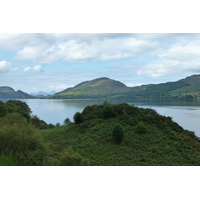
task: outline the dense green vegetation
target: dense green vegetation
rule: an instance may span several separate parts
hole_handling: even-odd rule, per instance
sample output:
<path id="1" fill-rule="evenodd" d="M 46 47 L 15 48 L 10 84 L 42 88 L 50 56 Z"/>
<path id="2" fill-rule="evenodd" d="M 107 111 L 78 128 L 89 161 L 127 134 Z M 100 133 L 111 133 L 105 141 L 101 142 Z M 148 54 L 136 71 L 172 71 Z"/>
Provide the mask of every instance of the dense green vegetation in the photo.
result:
<path id="1" fill-rule="evenodd" d="M 86 107 L 81 114 L 77 112 L 74 116 L 74 122 L 70 122 L 68 118 L 64 121 L 66 125 L 60 125 L 41 128 L 43 121 L 35 116 L 31 116 L 31 110 L 25 103 L 11 100 L 5 103 L 0 102 L 0 165 L 30 165 L 77 166 L 83 166 L 87 165 L 96 166 L 126 166 L 124 165 L 134 166 L 149 165 L 147 166 L 163 165 L 167 166 L 200 165 L 200 139 L 192 132 L 184 129 L 172 120 L 172 118 L 159 115 L 155 110 L 140 108 L 123 103 L 113 105 L 106 102 L 101 105 L 95 105 Z"/>

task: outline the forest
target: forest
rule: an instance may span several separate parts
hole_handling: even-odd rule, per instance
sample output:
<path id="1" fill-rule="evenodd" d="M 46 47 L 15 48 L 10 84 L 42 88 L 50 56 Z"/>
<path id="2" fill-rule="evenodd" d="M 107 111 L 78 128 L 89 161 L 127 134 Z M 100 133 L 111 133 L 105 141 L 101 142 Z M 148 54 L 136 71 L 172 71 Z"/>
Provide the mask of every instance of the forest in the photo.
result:
<path id="1" fill-rule="evenodd" d="M 16 100 L 10 100 L 5 103 L 0 101 L 0 165 L 3 166 L 200 166 L 200 140 L 193 132 L 184 129 L 171 119 L 173 118 L 160 115 L 154 110 L 147 108 L 139 108 L 133 105 L 129 105 L 125 103 L 113 104 L 105 102 L 100 105 L 87 106 L 82 113 L 78 112 L 74 114 L 74 120 L 72 123 L 67 117 L 63 121 L 63 125 L 59 124 L 48 124 L 36 116 L 33 116 L 30 108 L 26 103 Z"/>

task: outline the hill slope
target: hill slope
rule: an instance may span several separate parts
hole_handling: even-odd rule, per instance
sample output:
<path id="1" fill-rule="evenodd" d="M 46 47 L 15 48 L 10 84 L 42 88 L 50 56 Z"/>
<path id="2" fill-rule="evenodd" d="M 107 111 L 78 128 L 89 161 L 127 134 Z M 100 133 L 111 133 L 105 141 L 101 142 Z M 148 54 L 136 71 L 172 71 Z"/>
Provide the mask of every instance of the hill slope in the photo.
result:
<path id="1" fill-rule="evenodd" d="M 194 75 L 175 82 L 170 82 L 158 84 L 151 84 L 134 87 L 128 87 L 122 83 L 108 78 L 100 78 L 89 81 L 86 81 L 79 84 L 72 88 L 67 88 L 67 89 L 56 94 L 46 98 L 55 98 L 55 99 L 59 98 L 63 99 L 67 98 L 71 99 L 92 98 L 115 98 L 138 99 L 172 99 L 170 98 L 179 99 L 190 99 L 199 98 L 200 90 L 200 75 Z"/>
<path id="2" fill-rule="evenodd" d="M 163 99 L 167 98 L 184 99 L 191 99 L 198 98 L 198 96 L 200 92 L 200 75 L 194 75 L 190 76 L 175 82 L 170 82 L 158 84 L 154 84 L 137 87 L 133 88 L 132 92 L 127 95 L 132 98 L 141 99 L 145 98 L 150 99 L 158 99 L 162 98 Z"/>
<path id="3" fill-rule="evenodd" d="M 61 155 L 66 151 L 66 156 L 70 156 L 68 151 L 71 147 L 75 153 L 71 155 L 72 163 L 77 154 L 78 154 L 89 161 L 90 165 L 95 166 L 99 166 L 128 165 L 132 166 L 145 165 L 152 166 L 171 165 L 175 166 L 186 165 L 200 165 L 200 139 L 192 132 L 185 130 L 172 120 L 172 118 L 159 115 L 155 110 L 140 108 L 123 103 L 115 105 L 105 103 L 102 105 L 95 105 L 86 107 L 81 114 L 83 120 L 64 126 L 52 129 L 42 130 L 40 132 L 44 137 L 44 141 L 50 145 L 51 153 L 55 160 L 59 160 Z M 121 143 L 116 143 L 113 137 L 113 131 L 117 125 L 120 126 L 123 131 L 123 137 Z"/>
<path id="4" fill-rule="evenodd" d="M 118 81 L 117 81 L 107 78 L 104 77 L 102 78 L 95 79 L 91 81 L 86 81 L 79 84 L 72 88 L 68 88 L 65 90 L 61 92 L 54 95 L 47 97 L 50 98 L 72 98 L 70 99 L 77 98 L 97 98 L 116 97 L 123 96 L 123 93 L 128 91 L 131 89 L 122 83 Z"/>
<path id="5" fill-rule="evenodd" d="M 0 98 L 3 99 L 26 99 L 33 98 L 33 97 L 26 93 L 20 90 L 16 91 L 12 88 L 7 86 L 4 86 L 0 87 Z"/>

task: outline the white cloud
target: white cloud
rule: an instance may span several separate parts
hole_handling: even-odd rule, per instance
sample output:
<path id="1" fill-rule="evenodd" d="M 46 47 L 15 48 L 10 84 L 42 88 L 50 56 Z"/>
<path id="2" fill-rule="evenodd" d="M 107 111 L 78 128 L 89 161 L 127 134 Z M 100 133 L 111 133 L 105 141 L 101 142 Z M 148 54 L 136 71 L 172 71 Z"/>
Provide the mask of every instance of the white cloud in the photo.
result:
<path id="1" fill-rule="evenodd" d="M 4 50 L 13 51 L 15 50 L 16 54 L 15 58 L 20 61 L 31 61 L 40 63 L 52 63 L 58 61 L 59 59 L 63 59 L 67 62 L 88 62 L 96 60 L 105 62 L 108 61 L 121 60 L 129 58 L 135 58 L 130 60 L 130 65 L 138 66 L 138 70 L 134 69 L 133 70 L 132 74 L 136 74 L 142 76 L 153 77 L 155 78 L 169 75 L 173 75 L 175 70 L 179 70 L 179 73 L 187 73 L 200 72 L 200 34 L 139 34 L 122 34 L 110 33 L 97 34 L 93 33 L 89 34 L 77 34 L 58 33 L 54 34 L 0 34 L 0 49 Z M 23 70 L 26 72 L 41 72 L 42 68 L 28 67 Z M 0 73 L 7 72 L 8 68 L 2 68 Z M 124 70 L 123 66 L 119 66 L 122 72 Z"/>
<path id="2" fill-rule="evenodd" d="M 43 72 L 42 66 L 41 65 L 37 65 L 33 67 L 26 67 L 24 70 L 24 72 L 29 73 L 38 73 Z"/>
<path id="3" fill-rule="evenodd" d="M 49 39 L 42 41 L 41 38 L 46 36 L 43 35 L 39 37 L 39 35 L 29 35 L 34 38 L 35 43 L 29 41 L 19 49 L 15 58 L 19 60 L 30 60 L 35 62 L 46 63 L 51 63 L 63 58 L 67 61 L 72 62 L 80 61 L 101 60 L 111 60 L 122 59 L 134 56 L 136 52 L 137 53 L 145 51 L 150 51 L 154 50 L 158 47 L 158 43 L 154 41 L 147 41 L 140 39 L 135 39 L 134 37 L 130 37 L 130 34 L 81 34 L 58 34 L 47 34 Z M 71 35 L 71 38 L 67 37 Z M 92 36 L 91 38 L 88 36 Z"/>
<path id="4" fill-rule="evenodd" d="M 176 61 L 164 59 L 160 59 L 142 66 L 141 66 L 140 70 L 137 71 L 137 75 L 144 75 L 148 77 L 152 77 L 155 78 L 163 76 L 177 74 L 178 70 L 180 73 L 180 63 Z"/>
<path id="5" fill-rule="evenodd" d="M 12 69 L 10 69 L 11 63 L 3 60 L 4 61 L 0 61 L 0 74 L 7 73 Z"/>
<path id="6" fill-rule="evenodd" d="M 51 34 L 39 33 L 0 33 L 0 49 L 3 50 L 10 51 L 14 51 L 20 48 L 27 47 L 33 47 L 45 44 L 51 44 L 51 43 L 56 41 L 55 37 Z"/>
<path id="7" fill-rule="evenodd" d="M 137 72 L 138 75 L 144 75 L 148 77 L 153 77 L 155 78 L 165 76 L 169 76 L 185 75 L 189 75 L 195 73 L 200 73 L 200 39 L 198 35 L 194 34 L 181 34 L 176 37 L 174 36 L 173 35 L 175 42 L 171 42 L 169 38 L 168 43 L 165 42 L 164 44 L 160 45 L 160 48 L 152 53 L 152 55 L 156 55 L 158 59 L 151 61 L 150 61 L 146 64 L 142 65 L 140 69 Z"/>

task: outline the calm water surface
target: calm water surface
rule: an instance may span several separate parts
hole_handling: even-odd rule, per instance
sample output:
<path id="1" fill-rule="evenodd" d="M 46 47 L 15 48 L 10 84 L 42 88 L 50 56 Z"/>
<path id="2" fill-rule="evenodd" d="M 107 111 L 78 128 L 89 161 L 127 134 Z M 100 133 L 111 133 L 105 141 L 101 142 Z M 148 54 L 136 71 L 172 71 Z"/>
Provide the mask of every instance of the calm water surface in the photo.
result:
<path id="1" fill-rule="evenodd" d="M 173 117 L 173 120 L 186 129 L 193 131 L 200 137 L 200 101 L 193 102 L 195 101 L 174 101 L 168 100 L 170 101 L 126 101 L 126 103 L 140 107 L 145 108 L 151 108 L 156 110 L 161 115 Z M 20 101 L 26 102 L 32 110 L 32 114 L 37 116 L 41 119 L 48 123 L 52 123 L 54 124 L 58 123 L 63 124 L 64 119 L 68 118 L 73 122 L 73 115 L 77 112 L 82 112 L 85 107 L 91 105 L 98 104 L 102 104 L 105 100 L 65 100 L 43 99 L 24 99 Z M 108 100 L 109 103 L 120 103 L 119 101 L 115 100 L 110 101 Z"/>

